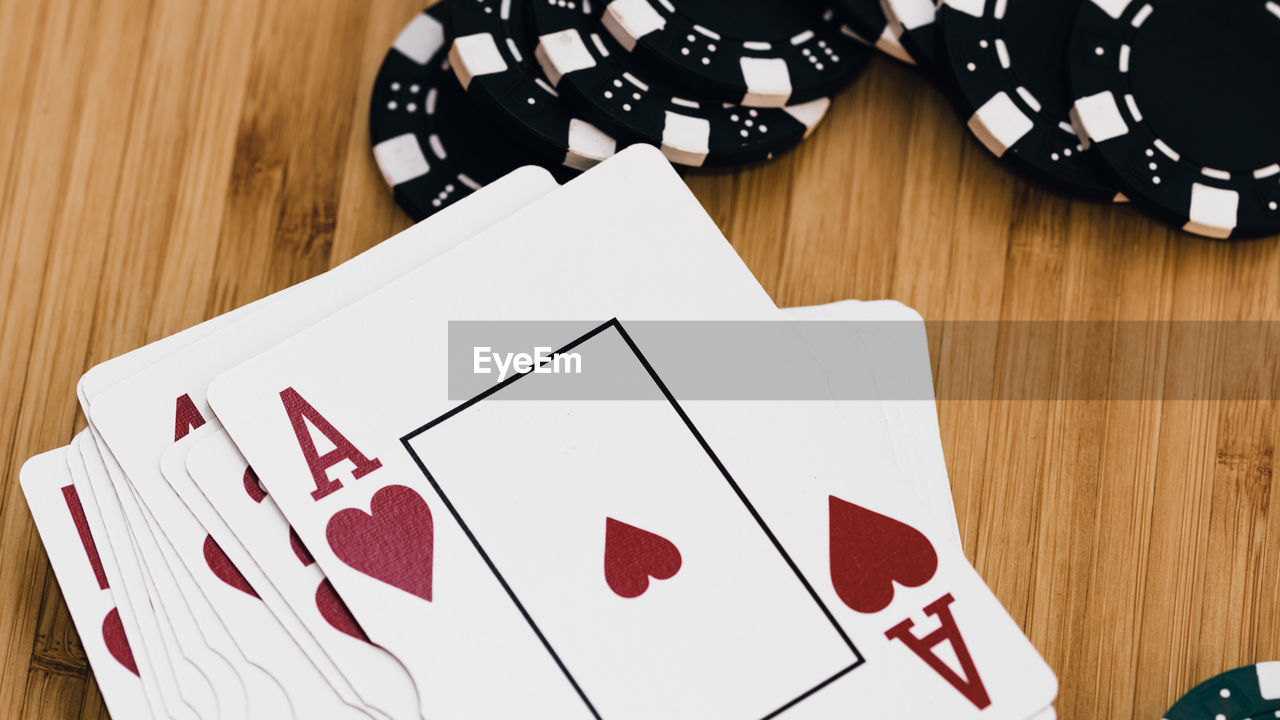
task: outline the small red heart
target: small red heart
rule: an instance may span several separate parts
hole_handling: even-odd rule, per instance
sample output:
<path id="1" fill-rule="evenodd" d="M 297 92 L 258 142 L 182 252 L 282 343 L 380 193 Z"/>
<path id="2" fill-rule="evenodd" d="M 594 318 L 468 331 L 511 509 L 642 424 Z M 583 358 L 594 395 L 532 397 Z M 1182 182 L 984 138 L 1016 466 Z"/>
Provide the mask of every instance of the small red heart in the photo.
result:
<path id="1" fill-rule="evenodd" d="M 605 579 L 611 589 L 618 595 L 625 598 L 636 598 L 648 589 L 650 577 L 660 580 L 670 579 L 679 571 L 682 563 L 681 555 L 675 545 L 663 537 L 607 517 L 606 526 L 604 561 Z"/>
<path id="2" fill-rule="evenodd" d="M 213 573 L 225 583 L 256 598 L 260 597 L 210 534 L 207 535 L 203 546 L 203 553 L 207 564 Z"/>
<path id="3" fill-rule="evenodd" d="M 848 607 L 860 613 L 876 613 L 889 606 L 894 596 L 894 582 L 910 587 L 918 587 L 929 581 L 936 572 L 938 562 L 936 552 L 927 538 L 917 530 L 901 522 L 830 495 L 829 502 L 829 542 L 831 578 L 837 594 Z"/>
<path id="4" fill-rule="evenodd" d="M 326 529 L 327 540 L 338 558 L 356 570 L 428 601 L 432 599 L 433 544 L 433 522 L 430 510 L 425 501 L 412 489 L 401 485 L 390 485 L 377 491 L 371 501 L 370 514 L 354 508 L 337 511 L 329 520 Z"/>
<path id="5" fill-rule="evenodd" d="M 121 621 L 118 608 L 112 608 L 104 618 L 102 626 L 102 633 L 106 646 L 113 657 L 123 666 L 135 675 L 140 675 L 135 660 Z"/>
<path id="6" fill-rule="evenodd" d="M 318 586 L 315 595 L 315 602 L 322 616 L 334 628 L 348 635 L 365 642 L 369 642 L 368 638 L 341 598 L 336 592 L 328 578 L 324 578 Z"/>

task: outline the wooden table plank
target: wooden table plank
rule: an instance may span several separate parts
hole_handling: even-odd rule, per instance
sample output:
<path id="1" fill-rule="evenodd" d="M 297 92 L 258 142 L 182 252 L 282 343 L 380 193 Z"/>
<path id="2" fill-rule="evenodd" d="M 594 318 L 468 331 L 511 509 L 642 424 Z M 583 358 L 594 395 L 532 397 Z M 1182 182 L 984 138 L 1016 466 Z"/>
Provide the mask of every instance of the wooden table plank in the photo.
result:
<path id="1" fill-rule="evenodd" d="M 1157 321 L 1271 320 L 1280 308 L 1280 252 L 1274 239 L 1233 245 L 1191 237 L 1153 222 L 1127 207 L 1075 202 L 1027 183 L 974 143 L 944 99 L 909 67 L 878 58 L 864 79 L 835 97 L 826 122 L 801 148 L 765 165 L 739 171 L 688 173 L 689 185 L 775 300 L 783 305 L 856 298 L 897 297 L 927 317 L 943 437 L 966 553 L 1061 676 L 1061 718 L 1154 718 L 1197 681 L 1232 666 L 1280 657 L 1280 517 L 1273 507 L 1280 341 L 1240 343 L 1227 325 L 1198 333 Z M 73 394 L 78 374 L 100 361 L 291 284 L 348 258 L 410 224 L 391 201 L 368 151 L 367 102 L 376 68 L 399 29 L 419 9 L 415 2 L 118 0 L 0 2 L 0 179 L 0 679 L 0 717 L 104 718 L 101 696 L 87 669 L 17 484 L 17 470 L 28 456 L 64 443 L 82 426 Z M 1250 402 L 1234 384 L 1252 367 L 1269 373 L 1271 394 Z M 1014 321 L 1007 325 L 966 326 L 965 321 Z M 1114 321 L 1147 322 L 1117 331 Z"/>

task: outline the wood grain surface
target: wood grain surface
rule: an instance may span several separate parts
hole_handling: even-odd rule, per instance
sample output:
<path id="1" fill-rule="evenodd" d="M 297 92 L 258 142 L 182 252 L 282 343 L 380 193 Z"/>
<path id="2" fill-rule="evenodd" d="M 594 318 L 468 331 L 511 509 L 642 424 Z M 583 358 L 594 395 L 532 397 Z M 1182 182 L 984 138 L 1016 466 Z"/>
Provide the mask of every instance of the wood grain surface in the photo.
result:
<path id="1" fill-rule="evenodd" d="M 218 0 L 0 0 L 0 521 L 0 718 L 105 717 L 104 708 L 18 485 L 18 469 L 30 455 L 65 444 L 84 426 L 73 389 L 80 374 L 96 363 L 321 272 L 407 226 L 371 161 L 366 121 L 371 81 L 397 30 L 421 8 L 412 0 Z M 1177 340 L 1162 333 L 1138 350 L 1105 333 L 1025 356 L 1015 342 L 978 343 L 944 323 L 930 326 L 936 380 L 941 428 L 967 555 L 1061 677 L 1058 711 L 1063 718 L 1154 718 L 1202 678 L 1241 664 L 1280 658 L 1280 513 L 1272 467 L 1279 425 L 1274 393 L 1260 399 L 1216 394 L 1207 370 L 1203 386 L 1162 401 L 1108 393 L 1108 376 L 1130 361 L 1160 364 Z M 1269 320 L 1280 310 L 1280 247 L 1274 239 L 1232 245 L 1170 230 L 1125 207 L 1078 203 L 1027 183 L 983 151 L 934 89 L 910 68 L 878 57 L 863 79 L 837 96 L 825 124 L 798 150 L 760 168 L 690 176 L 689 184 L 779 305 L 890 297 L 912 305 L 931 321 L 976 320 Z M 1022 399 L 990 399 L 965 388 L 991 382 L 1051 388 Z M 1270 364 L 1277 353 L 1256 347 L 1243 361 Z M 1079 383 L 1096 385 L 1094 396 L 1080 400 Z"/>

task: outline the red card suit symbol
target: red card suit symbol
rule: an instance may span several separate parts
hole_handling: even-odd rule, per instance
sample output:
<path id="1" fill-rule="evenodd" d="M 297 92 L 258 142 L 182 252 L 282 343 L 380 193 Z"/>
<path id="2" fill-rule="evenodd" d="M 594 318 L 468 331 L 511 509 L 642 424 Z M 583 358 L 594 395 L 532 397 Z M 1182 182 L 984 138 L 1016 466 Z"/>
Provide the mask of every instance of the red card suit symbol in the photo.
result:
<path id="1" fill-rule="evenodd" d="M 831 579 L 836 593 L 849 608 L 861 613 L 875 613 L 887 608 L 894 598 L 894 582 L 909 587 L 917 587 L 929 581 L 936 571 L 938 562 L 936 552 L 926 537 L 914 528 L 893 519 L 831 496 L 829 500 L 829 542 Z"/>
<path id="2" fill-rule="evenodd" d="M 618 595 L 624 598 L 636 598 L 648 589 L 650 577 L 663 581 L 674 576 L 681 568 L 682 558 L 676 546 L 663 537 L 608 517 L 606 523 L 604 562 L 604 574 L 609 587 Z"/>
<path id="3" fill-rule="evenodd" d="M 325 578 L 318 586 L 315 595 L 316 605 L 322 616 L 331 626 L 343 633 L 365 642 L 369 642 L 368 638 L 341 598 L 336 592 L 329 579 Z"/>
<path id="4" fill-rule="evenodd" d="M 315 562 L 313 557 L 303 543 L 294 529 L 291 526 L 289 533 L 291 548 L 304 567 L 310 565 Z"/>
<path id="5" fill-rule="evenodd" d="M 227 584 L 256 598 L 260 597 L 218 544 L 211 536 L 207 534 L 203 547 L 203 553 L 207 564 L 214 575 Z"/>
<path id="6" fill-rule="evenodd" d="M 429 507 L 415 491 L 403 485 L 391 485 L 378 490 L 373 496 L 369 514 L 357 509 L 345 509 L 334 514 L 327 523 L 326 536 L 330 546 L 340 560 L 360 572 L 429 601 L 432 597 L 433 545 L 433 521 Z"/>
<path id="7" fill-rule="evenodd" d="M 118 609 L 113 607 L 104 618 L 102 626 L 102 634 L 106 645 L 111 655 L 127 669 L 135 675 L 139 674 L 133 654 L 123 628 Z"/>
<path id="8" fill-rule="evenodd" d="M 261 485 L 259 479 L 252 467 L 247 467 L 243 475 L 242 480 L 243 485 L 246 492 L 255 503 L 259 504 L 266 498 L 267 494 Z"/>

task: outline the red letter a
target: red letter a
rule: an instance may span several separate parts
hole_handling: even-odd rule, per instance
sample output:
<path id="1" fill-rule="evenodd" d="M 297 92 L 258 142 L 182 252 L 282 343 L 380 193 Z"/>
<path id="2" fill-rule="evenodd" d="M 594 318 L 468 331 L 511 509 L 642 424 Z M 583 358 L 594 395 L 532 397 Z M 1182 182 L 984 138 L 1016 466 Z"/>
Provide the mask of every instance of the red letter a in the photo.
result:
<path id="1" fill-rule="evenodd" d="M 370 459 L 364 455 L 344 436 L 291 387 L 281 391 L 280 396 L 304 457 L 312 474 L 317 489 L 311 493 L 313 499 L 318 500 L 329 494 L 342 488 L 342 482 L 328 478 L 327 470 L 343 460 L 350 460 L 354 464 L 353 477 L 358 479 L 381 467 L 380 461 L 376 458 Z M 308 421 L 336 447 L 322 456 L 317 451 L 310 432 L 307 427 Z"/>
<path id="2" fill-rule="evenodd" d="M 206 421 L 196 407 L 189 394 L 182 394 L 176 401 L 174 442 L 176 442 L 188 435 L 191 431 L 204 425 Z"/>
<path id="3" fill-rule="evenodd" d="M 992 704 L 949 607 L 955 598 L 948 593 L 924 608 L 926 614 L 937 617 L 941 623 L 939 628 L 921 639 L 910 632 L 913 622 L 908 618 L 886 632 L 888 638 L 902 641 L 918 656 L 980 710 Z M 949 641 L 964 673 L 963 678 L 933 652 L 934 647 L 945 641 Z"/>

